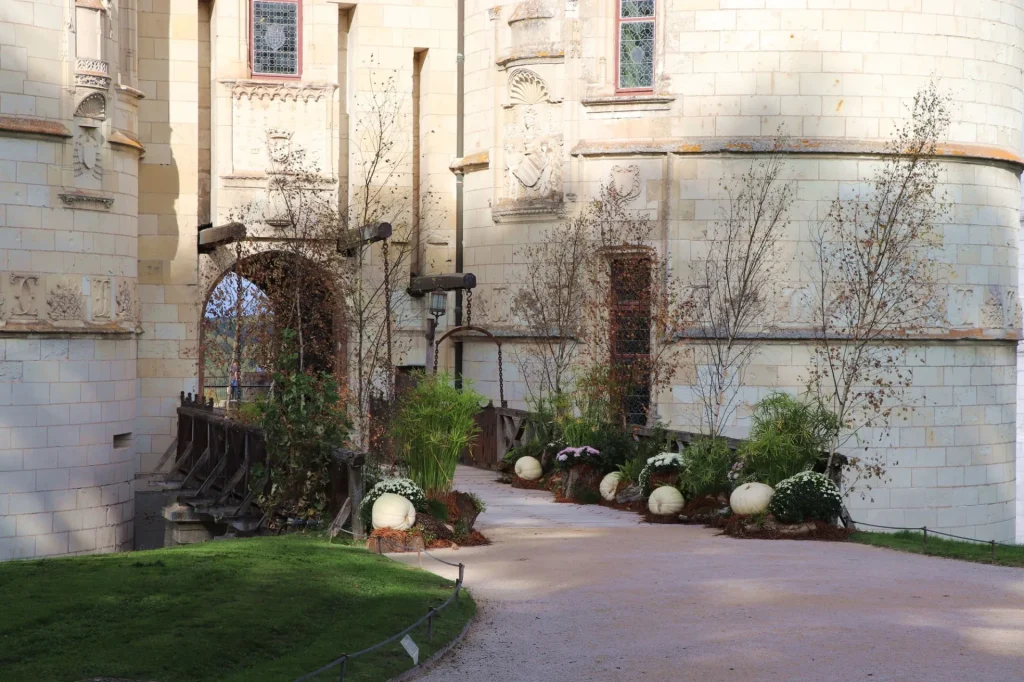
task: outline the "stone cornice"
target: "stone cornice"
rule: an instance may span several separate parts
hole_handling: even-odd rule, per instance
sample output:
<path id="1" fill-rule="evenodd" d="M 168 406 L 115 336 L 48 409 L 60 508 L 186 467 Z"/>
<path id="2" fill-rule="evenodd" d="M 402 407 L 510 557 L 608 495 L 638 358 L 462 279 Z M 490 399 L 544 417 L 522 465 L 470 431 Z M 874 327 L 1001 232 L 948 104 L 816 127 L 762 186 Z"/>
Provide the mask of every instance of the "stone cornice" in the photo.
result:
<path id="1" fill-rule="evenodd" d="M 240 80 L 223 80 L 219 82 L 229 88 L 233 99 L 297 101 L 309 102 L 324 99 L 331 96 L 338 86 L 334 83 L 321 82 L 317 83 L 296 81 L 270 81 L 250 79 Z"/>
<path id="2" fill-rule="evenodd" d="M 772 137 L 702 137 L 596 141 L 580 140 L 571 151 L 572 156 L 623 156 L 653 154 L 674 154 L 695 155 L 727 153 L 731 154 L 766 153 L 775 150 L 775 142 Z M 878 156 L 888 155 L 887 142 L 883 140 L 858 140 L 839 138 L 789 138 L 777 150 L 785 154 Z M 1024 169 L 1024 157 L 997 146 L 957 143 L 947 143 L 938 146 L 937 154 L 940 158 L 980 162 L 993 162 L 1010 165 L 1019 171 Z"/>
<path id="3" fill-rule="evenodd" d="M 114 198 L 108 195 L 80 190 L 72 190 L 59 193 L 59 197 L 64 206 L 71 208 L 77 208 L 93 210 L 110 210 L 113 206 L 114 202 Z"/>
<path id="4" fill-rule="evenodd" d="M 117 129 L 114 129 L 109 138 L 109 143 L 133 149 L 140 153 L 140 158 L 145 155 L 146 150 L 143 144 L 131 133 Z"/>
<path id="5" fill-rule="evenodd" d="M 0 135 L 11 134 L 15 135 L 52 137 L 64 139 L 73 137 L 71 133 L 62 123 L 57 121 L 24 117 L 0 115 Z"/>
<path id="6" fill-rule="evenodd" d="M 489 151 L 485 150 L 480 150 L 456 159 L 450 164 L 449 169 L 454 173 L 469 173 L 487 169 L 489 166 Z"/>

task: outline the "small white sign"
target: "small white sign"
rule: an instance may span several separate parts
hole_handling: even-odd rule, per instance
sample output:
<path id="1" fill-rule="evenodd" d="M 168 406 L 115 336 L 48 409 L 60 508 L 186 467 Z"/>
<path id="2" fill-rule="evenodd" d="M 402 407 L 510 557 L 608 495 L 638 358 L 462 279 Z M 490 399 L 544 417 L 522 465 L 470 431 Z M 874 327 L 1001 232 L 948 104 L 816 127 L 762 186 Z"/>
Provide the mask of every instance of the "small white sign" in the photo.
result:
<path id="1" fill-rule="evenodd" d="M 419 647 L 408 634 L 400 640 L 400 643 L 413 660 L 414 665 L 418 665 Z"/>

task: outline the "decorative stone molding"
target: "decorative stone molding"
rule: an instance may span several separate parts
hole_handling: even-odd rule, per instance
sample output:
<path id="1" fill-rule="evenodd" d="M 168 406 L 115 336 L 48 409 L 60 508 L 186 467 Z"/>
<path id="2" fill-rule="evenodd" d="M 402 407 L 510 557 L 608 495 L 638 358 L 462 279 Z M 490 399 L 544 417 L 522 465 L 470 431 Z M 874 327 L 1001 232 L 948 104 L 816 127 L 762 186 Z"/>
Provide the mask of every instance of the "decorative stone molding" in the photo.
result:
<path id="1" fill-rule="evenodd" d="M 82 191 L 68 191 L 57 194 L 64 206 L 74 209 L 105 210 L 110 210 L 113 206 L 114 198 L 106 195 L 89 193 Z"/>
<path id="2" fill-rule="evenodd" d="M 126 131 L 114 129 L 111 134 L 108 141 L 113 145 L 118 145 L 132 149 L 140 153 L 140 158 L 144 156 L 146 152 L 146 148 L 134 135 Z"/>
<path id="3" fill-rule="evenodd" d="M 565 56 L 564 47 L 559 43 L 519 50 L 514 50 L 502 56 L 495 62 L 497 66 L 508 69 L 514 66 L 535 64 L 556 63 L 564 62 Z"/>
<path id="4" fill-rule="evenodd" d="M 461 158 L 456 159 L 450 164 L 449 169 L 454 173 L 468 173 L 488 169 L 490 162 L 488 150 L 481 150 L 467 155 Z"/>
<path id="5" fill-rule="evenodd" d="M 76 63 L 76 72 L 86 72 L 109 76 L 109 66 L 108 62 L 99 59 L 85 58 L 77 58 Z"/>
<path id="6" fill-rule="evenodd" d="M 770 137 L 693 137 L 689 138 L 665 138 L 641 140 L 614 140 L 602 141 L 580 140 L 570 152 L 571 156 L 601 156 L 657 154 L 715 154 L 766 153 L 775 149 L 775 141 Z M 889 153 L 884 140 L 862 140 L 831 138 L 792 138 L 777 150 L 784 154 L 882 156 Z M 1018 171 L 1024 169 L 1024 159 L 1016 153 L 997 146 L 954 143 L 937 145 L 937 156 L 949 161 L 960 160 L 967 162 L 985 162 L 1005 164 Z"/>
<path id="7" fill-rule="evenodd" d="M 248 80 L 223 80 L 219 81 L 229 88 L 233 99 L 296 101 L 312 102 L 330 98 L 338 86 L 332 83 L 275 82 L 268 81 Z"/>
<path id="8" fill-rule="evenodd" d="M 594 111 L 607 112 L 638 111 L 658 111 L 670 109 L 675 97 L 670 95 L 649 95 L 616 95 L 585 97 L 579 102 L 585 107 Z"/>
<path id="9" fill-rule="evenodd" d="M 519 222 L 530 222 L 539 219 L 559 219 L 565 216 L 565 204 L 560 201 L 536 202 L 521 202 L 501 201 L 496 207 L 492 208 L 492 220 L 496 223 L 508 222 L 512 223 Z"/>
<path id="10" fill-rule="evenodd" d="M 33 118 L 0 115 L 0 134 L 9 134 L 29 136 L 55 137 L 64 139 L 72 137 L 72 133 L 60 122 Z"/>
<path id="11" fill-rule="evenodd" d="M 502 8 L 500 5 L 490 7 L 487 11 L 489 20 L 493 20 L 492 21 L 500 19 L 501 12 Z"/>
<path id="12" fill-rule="evenodd" d="M 641 194 L 641 180 L 639 166 L 635 164 L 627 166 L 612 166 L 608 186 L 609 191 L 617 197 L 619 201 L 627 203 L 636 199 Z"/>
<path id="13" fill-rule="evenodd" d="M 66 282 L 58 282 L 50 291 L 47 296 L 47 301 L 50 319 L 56 321 L 70 321 L 81 320 L 84 316 L 81 293 L 76 285 Z"/>
<path id="14" fill-rule="evenodd" d="M 76 178 L 88 174 L 98 181 L 102 181 L 103 174 L 102 151 L 103 139 L 98 130 L 82 127 L 75 141 L 73 152 L 73 173 Z"/>
<path id="15" fill-rule="evenodd" d="M 111 77 L 103 73 L 93 72 L 88 72 L 76 71 L 75 76 L 75 84 L 76 86 L 106 90 L 110 87 Z"/>

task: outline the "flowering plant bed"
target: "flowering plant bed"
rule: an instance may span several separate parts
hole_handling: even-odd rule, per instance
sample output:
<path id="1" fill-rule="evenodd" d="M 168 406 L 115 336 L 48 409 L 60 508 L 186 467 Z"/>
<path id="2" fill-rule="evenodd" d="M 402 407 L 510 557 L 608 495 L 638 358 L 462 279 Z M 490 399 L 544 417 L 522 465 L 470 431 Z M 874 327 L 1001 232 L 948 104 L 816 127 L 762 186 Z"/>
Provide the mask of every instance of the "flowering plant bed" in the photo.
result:
<path id="1" fill-rule="evenodd" d="M 660 484 L 675 485 L 683 465 L 682 456 L 677 453 L 665 452 L 648 459 L 638 478 L 638 484 L 642 490 L 644 495 L 649 495 L 651 491 Z"/>
<path id="2" fill-rule="evenodd" d="M 600 451 L 590 446 L 585 445 L 578 447 L 567 447 L 558 452 L 555 457 L 555 467 L 561 470 L 567 470 L 580 465 L 598 465 L 600 455 Z"/>

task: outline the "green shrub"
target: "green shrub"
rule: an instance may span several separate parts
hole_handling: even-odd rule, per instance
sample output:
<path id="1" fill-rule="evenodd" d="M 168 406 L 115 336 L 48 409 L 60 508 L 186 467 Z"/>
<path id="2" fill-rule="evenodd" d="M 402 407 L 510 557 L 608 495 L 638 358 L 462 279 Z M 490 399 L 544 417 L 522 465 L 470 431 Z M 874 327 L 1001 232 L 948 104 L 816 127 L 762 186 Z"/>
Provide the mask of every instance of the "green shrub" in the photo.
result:
<path id="1" fill-rule="evenodd" d="M 631 484 L 638 484 L 640 475 L 644 468 L 646 461 L 638 456 L 625 461 L 624 463 L 617 465 L 617 469 L 620 473 L 621 479 L 626 481 Z"/>
<path id="2" fill-rule="evenodd" d="M 414 482 L 406 478 L 388 478 L 374 485 L 366 494 L 359 508 L 359 513 L 365 528 L 370 529 L 372 517 L 372 507 L 375 501 L 384 493 L 393 493 L 404 497 L 410 501 L 417 511 L 429 511 L 429 501 L 421 488 Z"/>
<path id="3" fill-rule="evenodd" d="M 393 434 L 400 456 L 406 467 L 409 478 L 415 482 L 430 496 L 438 496 L 450 492 L 458 459 L 466 449 L 471 447 L 479 431 L 474 416 L 480 411 L 484 398 L 466 383 L 461 390 L 455 389 L 448 374 L 421 375 L 405 397 L 393 424 Z"/>
<path id="4" fill-rule="evenodd" d="M 731 490 L 730 471 L 736 459 L 734 452 L 730 449 L 726 440 L 719 438 L 700 438 L 695 440 L 685 449 L 683 458 L 684 464 L 680 479 L 680 487 L 687 497 L 696 497 L 706 495 L 717 495 Z"/>
<path id="5" fill-rule="evenodd" d="M 447 505 L 444 501 L 435 499 L 427 499 L 427 513 L 434 518 L 443 522 L 448 522 L 448 509 Z"/>
<path id="6" fill-rule="evenodd" d="M 264 511 L 299 518 L 319 517 L 327 511 L 330 486 L 330 468 L 333 450 L 346 442 L 350 426 L 336 380 L 327 373 L 315 374 L 298 370 L 298 357 L 294 350 L 294 332 L 285 329 L 279 369 L 273 373 L 273 390 L 266 400 L 260 403 L 260 420 L 264 431 L 267 454 L 267 463 L 253 468 L 253 481 L 262 481 L 269 476 L 269 484 L 258 491 L 257 502 Z"/>
<path id="7" fill-rule="evenodd" d="M 807 520 L 818 520 L 830 522 L 841 514 L 842 498 L 837 486 L 824 474 L 808 471 L 804 471 L 777 484 L 768 509 L 779 521 L 786 523 L 798 523 Z"/>
<path id="8" fill-rule="evenodd" d="M 805 402 L 783 393 L 772 393 L 757 404 L 754 409 L 750 434 L 740 453 L 742 468 L 738 476 L 744 481 L 755 481 L 774 486 L 800 472 L 811 470 L 827 448 L 829 443 L 839 427 L 839 420 L 835 414 L 816 403 Z"/>

